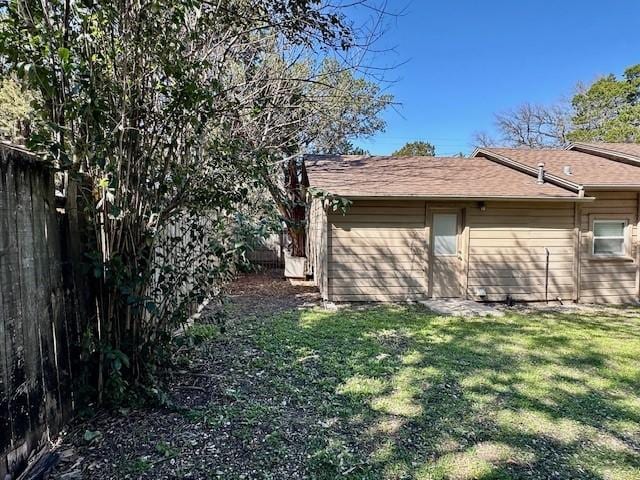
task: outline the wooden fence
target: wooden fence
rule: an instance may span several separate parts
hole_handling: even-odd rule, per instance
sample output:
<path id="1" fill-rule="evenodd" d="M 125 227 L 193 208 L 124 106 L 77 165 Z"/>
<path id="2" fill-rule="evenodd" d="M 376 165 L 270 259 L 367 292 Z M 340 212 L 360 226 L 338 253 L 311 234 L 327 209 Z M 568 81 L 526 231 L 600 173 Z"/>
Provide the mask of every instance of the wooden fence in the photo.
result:
<path id="1" fill-rule="evenodd" d="M 284 268 L 284 245 L 285 233 L 274 233 L 266 238 L 260 239 L 256 247 L 251 251 L 247 255 L 250 262 L 254 264 L 269 268 Z"/>
<path id="2" fill-rule="evenodd" d="M 0 144 L 0 478 L 4 478 L 7 473 L 15 475 L 23 469 L 30 455 L 59 430 L 75 408 L 75 400 L 72 386 L 79 358 L 80 308 L 69 260 L 69 247 L 65 241 L 67 228 L 65 216 L 56 211 L 53 172 L 48 164 L 20 149 Z"/>

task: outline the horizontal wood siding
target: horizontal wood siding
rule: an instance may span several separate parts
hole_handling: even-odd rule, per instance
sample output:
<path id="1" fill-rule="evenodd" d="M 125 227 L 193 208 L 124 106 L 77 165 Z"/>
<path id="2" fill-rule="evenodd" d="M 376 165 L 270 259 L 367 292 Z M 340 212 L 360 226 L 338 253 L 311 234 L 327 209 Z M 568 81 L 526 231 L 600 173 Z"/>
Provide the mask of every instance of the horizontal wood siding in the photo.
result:
<path id="1" fill-rule="evenodd" d="M 549 264 L 548 299 L 560 297 L 566 301 L 572 298 L 574 287 L 574 206 L 570 202 L 557 204 L 527 202 L 523 203 L 487 202 L 483 212 L 476 204 L 468 208 L 466 217 L 469 230 L 469 249 L 467 293 L 470 298 L 479 299 L 476 295 L 477 288 L 483 288 L 487 294 L 486 300 L 501 301 L 509 295 L 516 300 L 529 301 L 545 301 L 545 268 L 546 260 L 545 247 L 550 251 Z"/>
<path id="2" fill-rule="evenodd" d="M 628 303 L 636 301 L 638 297 L 637 272 L 638 268 L 637 255 L 638 192 L 615 192 L 593 191 L 585 194 L 597 198 L 594 202 L 586 204 L 581 207 L 580 221 L 580 303 Z M 628 252 L 629 257 L 627 261 L 595 259 L 592 255 L 593 234 L 591 230 L 592 222 L 598 219 L 626 219 L 628 223 L 630 244 Z"/>
<path id="3" fill-rule="evenodd" d="M 353 204 L 346 215 L 334 212 L 328 215 L 330 254 L 328 260 L 328 298 L 333 301 L 403 301 L 424 299 L 426 295 L 424 268 L 424 241 L 425 203 L 418 201 L 360 201 Z"/>
<path id="4" fill-rule="evenodd" d="M 549 250 L 548 300 L 572 301 L 577 298 L 584 303 L 623 303 L 637 301 L 640 284 L 640 272 L 638 268 L 638 194 L 634 192 L 587 192 L 587 196 L 596 196 L 595 202 L 576 205 L 570 202 L 553 203 L 541 202 L 487 202 L 483 211 L 477 202 L 365 201 L 355 203 L 346 215 L 333 212 L 328 215 L 327 246 L 327 296 L 333 301 L 401 301 L 422 299 L 428 295 L 425 208 L 465 208 L 465 226 L 464 255 L 465 275 L 463 280 L 468 298 L 479 299 L 477 292 L 480 287 L 488 294 L 483 299 L 491 301 L 504 301 L 508 294 L 516 301 L 545 301 L 546 259 L 545 249 Z M 592 234 L 590 230 L 593 219 L 625 218 L 629 225 L 629 255 L 625 261 L 595 259 L 591 257 Z"/>

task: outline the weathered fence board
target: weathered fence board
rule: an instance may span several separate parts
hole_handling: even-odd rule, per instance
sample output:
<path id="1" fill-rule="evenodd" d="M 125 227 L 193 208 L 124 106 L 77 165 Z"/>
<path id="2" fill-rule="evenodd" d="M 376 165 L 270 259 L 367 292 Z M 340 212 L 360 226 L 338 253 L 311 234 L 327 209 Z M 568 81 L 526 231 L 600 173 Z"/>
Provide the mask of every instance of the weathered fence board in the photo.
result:
<path id="1" fill-rule="evenodd" d="M 274 233 L 263 239 L 258 240 L 256 247 L 249 252 L 247 256 L 250 262 L 256 265 L 273 268 L 284 268 L 284 233 Z"/>
<path id="2" fill-rule="evenodd" d="M 0 144 L 0 479 L 7 473 L 16 474 L 24 468 L 30 454 L 57 432 L 65 419 L 73 413 L 73 369 L 79 357 L 78 324 L 78 300 L 65 245 L 61 243 L 64 221 L 56 212 L 52 169 L 26 152 Z M 69 328 L 70 322 L 77 328 Z"/>

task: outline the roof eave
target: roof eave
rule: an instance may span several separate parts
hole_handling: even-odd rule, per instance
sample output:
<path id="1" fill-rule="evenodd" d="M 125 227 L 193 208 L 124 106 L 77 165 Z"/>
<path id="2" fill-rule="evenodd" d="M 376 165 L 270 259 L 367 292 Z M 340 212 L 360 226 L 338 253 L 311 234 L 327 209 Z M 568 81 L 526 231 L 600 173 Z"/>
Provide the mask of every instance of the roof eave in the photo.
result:
<path id="1" fill-rule="evenodd" d="M 383 195 L 360 195 L 356 194 L 342 195 L 332 194 L 334 195 L 353 200 L 380 200 L 384 199 L 405 200 L 436 200 L 459 201 L 528 201 L 561 202 L 590 202 L 596 199 L 594 197 L 574 196 L 518 196 L 514 195 L 508 196 L 475 196 L 453 195 L 395 195 L 391 194 Z"/>
<path id="2" fill-rule="evenodd" d="M 596 191 L 605 191 L 609 190 L 616 191 L 640 191 L 640 185 L 638 184 L 631 185 L 619 184 L 585 184 L 584 187 L 585 190 Z"/>

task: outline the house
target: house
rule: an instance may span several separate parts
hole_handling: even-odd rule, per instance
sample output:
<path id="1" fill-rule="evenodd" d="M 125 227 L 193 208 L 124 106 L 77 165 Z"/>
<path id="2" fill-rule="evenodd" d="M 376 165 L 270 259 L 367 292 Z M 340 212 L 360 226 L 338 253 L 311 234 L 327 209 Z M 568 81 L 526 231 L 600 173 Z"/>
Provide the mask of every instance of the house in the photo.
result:
<path id="1" fill-rule="evenodd" d="M 496 148 L 478 148 L 470 158 L 418 157 L 306 156 L 305 163 L 310 187 L 353 201 L 346 212 L 328 210 L 321 199 L 313 199 L 309 215 L 308 250 L 310 267 L 323 298 L 332 301 L 411 301 L 432 298 L 457 297 L 488 301 L 536 301 L 555 300 L 594 303 L 636 303 L 640 290 L 640 250 L 637 245 L 640 208 L 640 145 L 575 143 L 566 149 L 531 150 Z"/>

